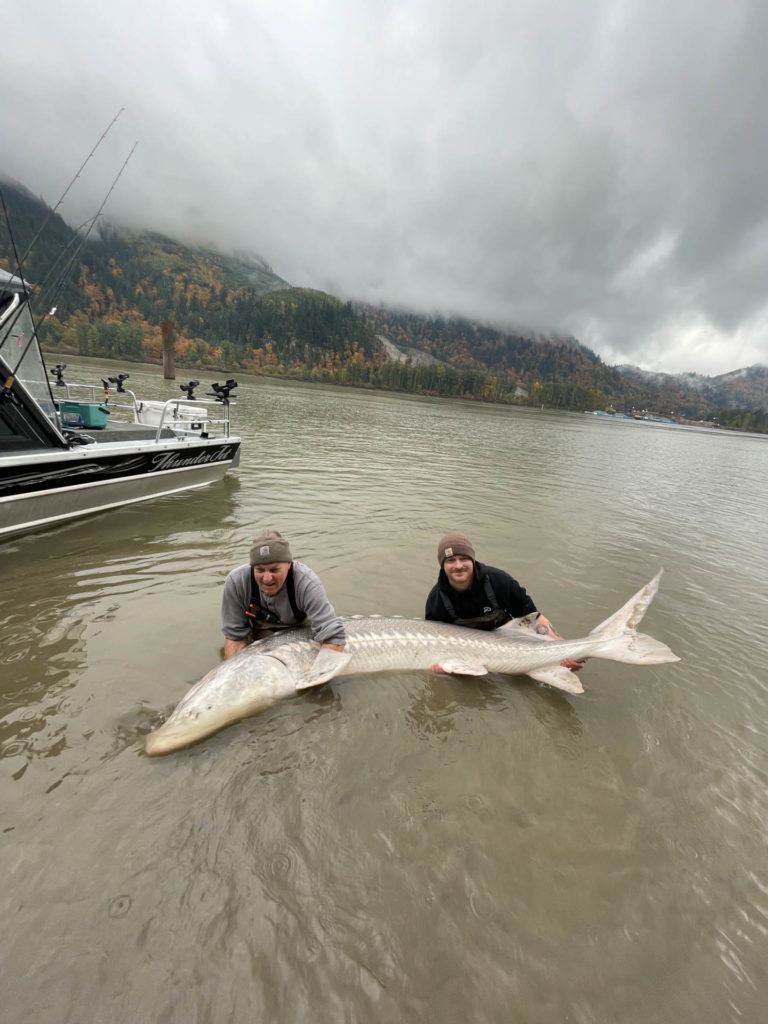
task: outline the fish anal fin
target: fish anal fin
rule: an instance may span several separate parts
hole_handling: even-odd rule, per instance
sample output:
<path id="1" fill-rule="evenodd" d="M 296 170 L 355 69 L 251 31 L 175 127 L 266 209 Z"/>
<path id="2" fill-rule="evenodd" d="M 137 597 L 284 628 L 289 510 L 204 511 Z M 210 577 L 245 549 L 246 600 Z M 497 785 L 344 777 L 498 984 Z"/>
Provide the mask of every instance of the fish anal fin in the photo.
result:
<path id="1" fill-rule="evenodd" d="M 477 676 L 488 675 L 488 670 L 483 664 L 447 658 L 439 662 L 439 667 L 443 672 L 456 675 Z"/>

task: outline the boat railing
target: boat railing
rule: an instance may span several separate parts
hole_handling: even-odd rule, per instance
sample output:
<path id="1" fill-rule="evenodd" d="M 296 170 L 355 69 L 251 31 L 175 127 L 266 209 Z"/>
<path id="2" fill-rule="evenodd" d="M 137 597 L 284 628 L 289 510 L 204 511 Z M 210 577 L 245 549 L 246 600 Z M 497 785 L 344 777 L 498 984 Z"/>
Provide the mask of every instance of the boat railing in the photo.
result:
<path id="1" fill-rule="evenodd" d="M 86 402 L 92 404 L 104 404 L 107 400 L 104 389 L 98 385 L 78 384 L 71 384 L 66 381 L 52 388 L 54 400 L 60 400 Z"/>
<path id="2" fill-rule="evenodd" d="M 208 398 L 189 397 L 188 394 L 163 400 L 149 400 L 139 399 L 134 392 L 122 384 L 115 392 L 104 386 L 66 382 L 58 378 L 52 390 L 57 402 L 77 403 L 99 406 L 120 421 L 155 427 L 155 439 L 159 441 L 165 428 L 169 428 L 179 435 L 193 435 L 206 437 L 211 433 L 229 438 L 230 434 L 230 405 L 234 404 L 218 385 L 212 385 L 215 392 Z"/>
<path id="3" fill-rule="evenodd" d="M 215 399 L 202 399 L 182 397 L 168 399 L 164 401 L 146 400 L 138 400 L 130 389 L 125 389 L 132 399 L 135 422 L 157 427 L 156 437 L 159 441 L 163 428 L 170 427 L 176 434 L 193 434 L 204 437 L 213 430 L 217 435 L 230 436 L 230 403 L 222 404 Z"/>

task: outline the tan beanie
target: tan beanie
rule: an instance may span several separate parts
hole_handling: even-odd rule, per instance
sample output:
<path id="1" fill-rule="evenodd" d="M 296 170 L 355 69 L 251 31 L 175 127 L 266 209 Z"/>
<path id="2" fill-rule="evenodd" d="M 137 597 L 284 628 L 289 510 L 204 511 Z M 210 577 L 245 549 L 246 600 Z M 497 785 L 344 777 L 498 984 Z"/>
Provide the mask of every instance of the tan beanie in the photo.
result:
<path id="1" fill-rule="evenodd" d="M 288 543 L 279 532 L 269 529 L 264 529 L 254 540 L 250 552 L 250 565 L 269 564 L 275 562 L 291 562 L 293 558 Z"/>
<path id="2" fill-rule="evenodd" d="M 475 560 L 475 552 L 469 539 L 466 535 L 459 533 L 448 533 L 442 537 L 439 542 L 437 551 L 438 561 L 441 567 L 445 558 L 457 555 L 462 555 Z"/>

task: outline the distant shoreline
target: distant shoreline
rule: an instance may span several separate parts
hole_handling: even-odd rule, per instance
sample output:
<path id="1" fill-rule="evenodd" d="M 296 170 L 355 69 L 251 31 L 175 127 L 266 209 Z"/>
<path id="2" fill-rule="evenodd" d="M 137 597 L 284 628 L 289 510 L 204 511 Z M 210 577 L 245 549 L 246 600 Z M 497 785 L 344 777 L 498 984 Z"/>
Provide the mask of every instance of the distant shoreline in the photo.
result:
<path id="1" fill-rule="evenodd" d="M 250 377 L 283 382 L 344 388 L 371 393 L 395 394 L 418 398 L 463 402 L 529 412 L 543 411 L 573 415 L 593 415 L 595 410 L 566 409 L 517 401 L 509 402 L 490 400 L 472 396 L 448 395 L 418 391 L 412 391 L 379 385 L 375 386 L 365 382 L 313 380 L 309 378 L 210 366 L 199 367 L 182 366 L 177 363 L 176 369 L 189 373 L 235 374 L 240 373 Z M 612 414 L 602 411 L 594 418 L 605 420 L 613 419 L 645 423 L 658 426 L 682 426 L 754 437 L 768 437 L 768 435 L 719 424 L 709 421 L 692 420 L 681 417 L 675 420 L 651 419 L 645 420 L 626 414 Z M 131 359 L 127 357 L 114 358 L 109 356 L 85 354 L 73 351 L 52 350 L 40 345 L 44 357 L 75 358 L 96 362 L 101 361 L 162 369 L 162 361 Z"/>

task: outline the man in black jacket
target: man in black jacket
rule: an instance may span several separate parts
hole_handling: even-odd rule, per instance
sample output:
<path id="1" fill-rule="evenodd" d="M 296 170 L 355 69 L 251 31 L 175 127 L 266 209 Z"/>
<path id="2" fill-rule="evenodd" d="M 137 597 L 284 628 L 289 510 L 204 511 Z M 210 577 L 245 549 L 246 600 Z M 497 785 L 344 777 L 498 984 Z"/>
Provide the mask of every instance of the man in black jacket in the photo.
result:
<path id="1" fill-rule="evenodd" d="M 504 571 L 476 561 L 474 549 L 466 534 L 450 533 L 442 537 L 438 545 L 438 559 L 441 569 L 437 582 L 428 595 L 424 618 L 480 629 L 493 630 L 514 618 L 536 614 L 534 626 L 537 633 L 557 639 L 564 639 L 555 632 L 550 621 L 538 611 L 533 601 L 521 584 Z M 582 667 L 583 662 L 566 659 L 561 664 L 565 667 L 576 671 Z"/>

